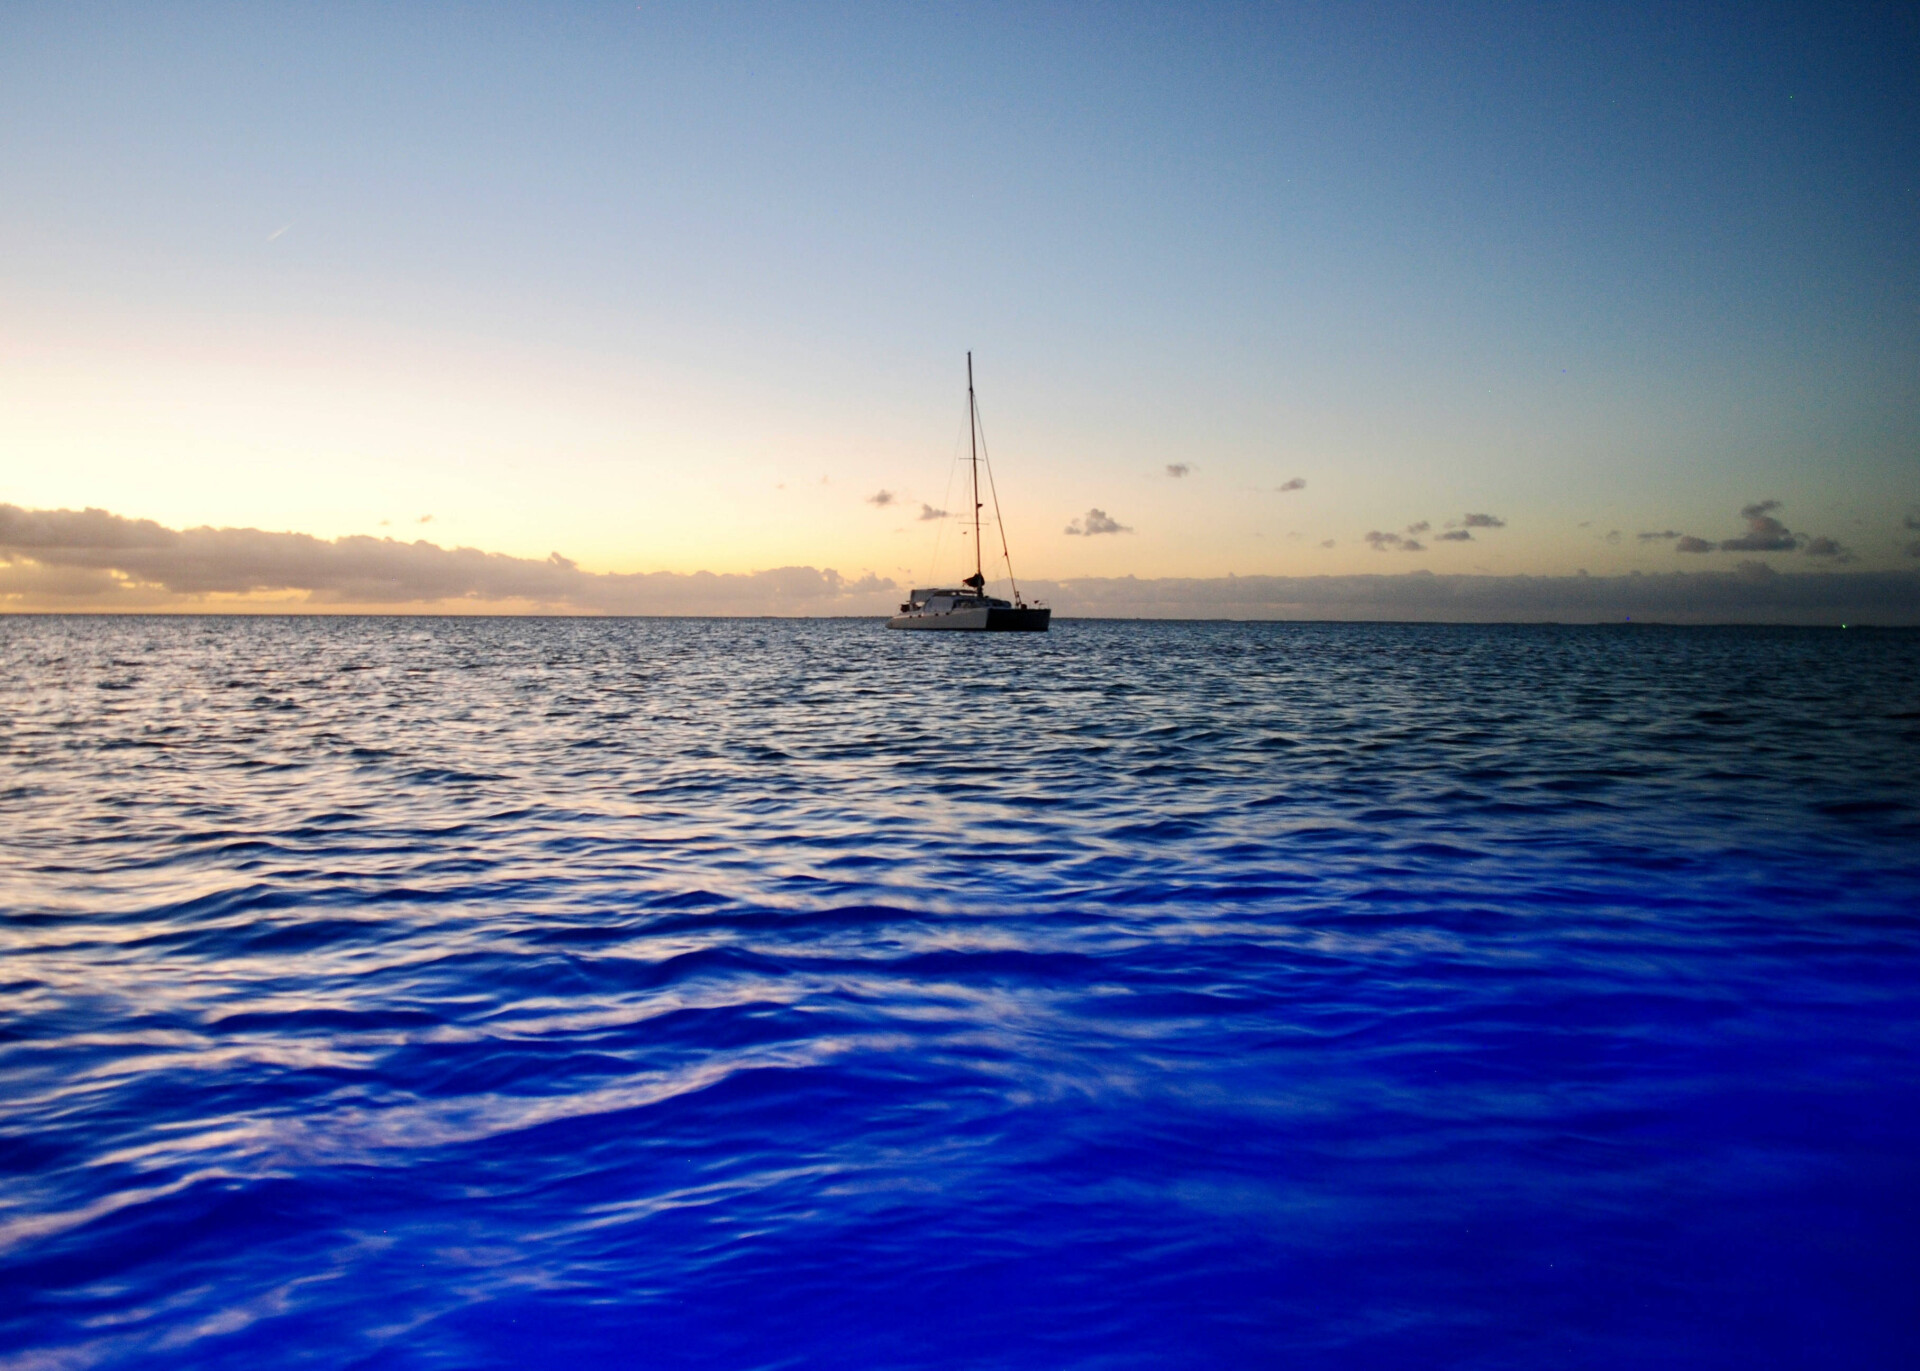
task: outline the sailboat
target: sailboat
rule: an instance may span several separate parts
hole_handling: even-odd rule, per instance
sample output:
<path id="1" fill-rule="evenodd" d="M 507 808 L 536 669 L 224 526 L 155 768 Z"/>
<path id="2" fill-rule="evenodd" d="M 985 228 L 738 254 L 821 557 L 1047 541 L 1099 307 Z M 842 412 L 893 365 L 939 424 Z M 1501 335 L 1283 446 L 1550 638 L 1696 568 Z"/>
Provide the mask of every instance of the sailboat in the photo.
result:
<path id="1" fill-rule="evenodd" d="M 995 524 L 1000 530 L 1009 583 L 1014 595 L 1013 601 L 986 596 L 982 562 L 981 515 L 983 504 L 979 497 L 980 446 L 977 400 L 975 396 L 971 351 L 967 355 L 973 533 L 976 565 L 973 574 L 963 579 L 960 588 L 915 588 L 886 626 L 890 629 L 913 630 L 1046 632 L 1049 628 L 1051 608 L 1028 604 L 1021 598 L 1013 575 L 990 466 L 988 483 L 995 503 Z"/>

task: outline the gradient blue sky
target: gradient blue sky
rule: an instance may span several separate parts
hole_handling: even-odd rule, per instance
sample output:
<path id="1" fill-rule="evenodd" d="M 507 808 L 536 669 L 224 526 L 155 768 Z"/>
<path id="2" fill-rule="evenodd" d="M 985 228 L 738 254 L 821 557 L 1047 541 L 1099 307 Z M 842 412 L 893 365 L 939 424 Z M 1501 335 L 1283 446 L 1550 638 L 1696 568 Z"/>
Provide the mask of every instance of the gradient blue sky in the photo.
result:
<path id="1" fill-rule="evenodd" d="M 1920 15 L 1910 6 L 693 6 L 631 4 L 521 6 L 8 6 L 0 35 L 0 500 L 31 509 L 94 506 L 163 523 L 429 538 L 614 571 L 742 571 L 798 563 L 915 582 L 940 569 L 921 503 L 941 504 L 964 425 L 962 354 L 972 347 L 1019 568 L 1037 576 L 1672 570 L 1733 562 L 1639 532 L 1733 539 L 1761 499 L 1797 534 L 1835 539 L 1861 568 L 1908 566 L 1920 485 Z M 1364 535 L 1461 520 L 1471 510 L 1506 523 L 1417 553 L 1376 551 Z M 1095 507 L 1132 531 L 1091 537 L 1064 532 Z M 1803 549 L 1771 556 L 1780 571 L 1822 567 Z"/>

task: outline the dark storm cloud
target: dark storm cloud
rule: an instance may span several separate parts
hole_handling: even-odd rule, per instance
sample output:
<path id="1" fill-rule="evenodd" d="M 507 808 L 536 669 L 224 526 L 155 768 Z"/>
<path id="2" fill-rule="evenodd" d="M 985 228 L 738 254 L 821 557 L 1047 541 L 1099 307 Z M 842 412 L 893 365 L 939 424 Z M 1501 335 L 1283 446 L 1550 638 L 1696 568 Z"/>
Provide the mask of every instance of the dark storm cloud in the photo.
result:
<path id="1" fill-rule="evenodd" d="M 1504 528 L 1506 521 L 1500 517 L 1485 513 L 1467 513 L 1462 520 L 1463 526 L 1469 528 Z"/>
<path id="2" fill-rule="evenodd" d="M 1130 527 L 1122 525 L 1098 507 L 1089 510 L 1085 516 L 1073 520 L 1064 530 L 1068 535 L 1083 536 L 1133 532 Z"/>
<path id="3" fill-rule="evenodd" d="M 878 507 L 885 507 L 890 505 L 895 501 L 896 497 L 894 493 L 882 488 L 873 495 L 866 498 L 866 502 L 873 504 Z"/>
<path id="4" fill-rule="evenodd" d="M 1192 469 L 1188 463 L 1172 463 L 1166 465 L 1165 470 L 1167 476 L 1177 479 L 1186 477 Z"/>
<path id="5" fill-rule="evenodd" d="M 594 613 L 822 614 L 877 611 L 894 583 L 869 575 L 851 582 L 835 571 L 796 566 L 745 574 L 589 573 L 556 552 L 543 561 L 366 535 L 327 540 L 302 534 L 202 527 L 178 531 L 100 511 L 30 511 L 0 504 L 0 597 L 45 608 L 78 601 L 100 601 L 90 607 L 192 607 L 195 596 L 303 591 L 310 606 L 502 605 Z"/>
<path id="6" fill-rule="evenodd" d="M 918 518 L 921 521 L 939 520 L 948 517 L 948 512 L 943 509 L 936 509 L 929 504 L 923 503 Z"/>
<path id="7" fill-rule="evenodd" d="M 1438 534 L 1436 541 L 1452 541 L 1457 542 L 1472 541 L 1472 534 L 1465 529 L 1457 529 Z"/>
<path id="8" fill-rule="evenodd" d="M 1275 489 L 1281 493 L 1286 493 L 1300 490 L 1305 488 L 1307 484 L 1303 478 L 1295 477 L 1285 482 Z"/>

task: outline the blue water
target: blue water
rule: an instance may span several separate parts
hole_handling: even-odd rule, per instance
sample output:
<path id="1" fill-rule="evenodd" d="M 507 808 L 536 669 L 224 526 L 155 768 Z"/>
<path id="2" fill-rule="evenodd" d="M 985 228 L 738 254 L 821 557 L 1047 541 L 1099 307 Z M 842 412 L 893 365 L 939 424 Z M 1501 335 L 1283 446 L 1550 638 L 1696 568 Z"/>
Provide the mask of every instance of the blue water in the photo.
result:
<path id="1" fill-rule="evenodd" d="M 1920 634 L 1829 630 L 1062 623 L 1044 638 L 887 634 L 872 622 L 4 618 L 0 634 L 0 1366 L 13 1367 L 1897 1367 L 1920 1359 Z"/>

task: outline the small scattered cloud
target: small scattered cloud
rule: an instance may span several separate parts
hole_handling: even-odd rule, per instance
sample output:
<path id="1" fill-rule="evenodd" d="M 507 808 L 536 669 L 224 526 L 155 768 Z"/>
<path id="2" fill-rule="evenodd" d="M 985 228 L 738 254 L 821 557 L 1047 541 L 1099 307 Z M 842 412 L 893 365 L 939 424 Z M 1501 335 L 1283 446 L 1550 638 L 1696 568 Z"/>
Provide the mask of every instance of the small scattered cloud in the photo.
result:
<path id="1" fill-rule="evenodd" d="M 1802 540 L 1772 514 L 1781 507 L 1779 500 L 1768 499 L 1750 504 L 1742 508 L 1741 514 L 1748 522 L 1748 533 L 1735 538 L 1723 540 L 1720 544 L 1721 550 L 1754 552 L 1789 551 L 1799 546 Z"/>
<path id="2" fill-rule="evenodd" d="M 1502 528 L 1506 526 L 1506 521 L 1498 516 L 1486 513 L 1466 513 L 1462 521 L 1462 525 L 1467 528 Z"/>
<path id="3" fill-rule="evenodd" d="M 1910 557 L 1920 558 L 1920 539 L 1908 544 L 1904 550 L 1906 555 Z"/>
<path id="4" fill-rule="evenodd" d="M 1390 549 L 1411 552 L 1421 552 L 1425 550 L 1425 546 L 1413 538 L 1394 533 L 1375 531 L 1371 531 L 1365 535 L 1364 540 L 1377 551 L 1386 551 Z"/>
<path id="5" fill-rule="evenodd" d="M 929 521 L 947 518 L 949 513 L 943 509 L 936 509 L 929 504 L 923 503 L 918 517 L 920 521 Z"/>
<path id="6" fill-rule="evenodd" d="M 1090 509 L 1084 517 L 1074 519 L 1064 530 L 1068 535 L 1081 536 L 1133 532 L 1130 527 L 1122 525 L 1098 507 Z"/>
<path id="7" fill-rule="evenodd" d="M 1279 493 L 1286 493 L 1300 490 L 1305 488 L 1307 483 L 1303 478 L 1296 477 L 1288 480 L 1276 488 Z"/>
<path id="8" fill-rule="evenodd" d="M 1791 530 L 1775 513 L 1784 507 L 1779 500 L 1767 499 L 1748 504 L 1739 511 L 1747 523 L 1747 531 L 1741 535 L 1716 542 L 1691 535 L 1679 534 L 1672 530 L 1638 533 L 1640 541 L 1675 540 L 1676 551 L 1696 554 L 1716 551 L 1739 552 L 1785 552 L 1803 550 L 1810 556 L 1845 562 L 1853 560 L 1853 554 L 1833 537 L 1813 536 Z"/>
<path id="9" fill-rule="evenodd" d="M 1408 535 L 1417 535 L 1425 533 L 1432 529 L 1429 521 L 1422 520 L 1408 525 L 1405 530 Z"/>
<path id="10" fill-rule="evenodd" d="M 1324 549 L 1330 549 L 1336 547 L 1336 540 L 1332 539 L 1325 539 L 1318 545 Z M 1920 547 L 1920 544 L 1915 545 Z"/>
<path id="11" fill-rule="evenodd" d="M 1186 477 L 1192 469 L 1188 463 L 1171 463 L 1166 465 L 1165 470 L 1168 477 L 1178 479 Z"/>
<path id="12" fill-rule="evenodd" d="M 1910 513 L 1904 517 L 1904 527 L 1910 531 L 1920 531 L 1920 517 Z"/>
<path id="13" fill-rule="evenodd" d="M 294 225 L 290 222 L 279 227 L 268 235 L 266 241 L 271 242 L 275 241 L 289 230 Z"/>
<path id="14" fill-rule="evenodd" d="M 1472 540 L 1472 534 L 1464 529 L 1451 530 L 1453 531 L 1444 532 L 1437 536 L 1437 541 L 1463 542 Z"/>
<path id="15" fill-rule="evenodd" d="M 894 493 L 885 489 L 881 489 L 871 496 L 867 497 L 866 502 L 883 508 L 894 503 L 896 497 Z"/>
<path id="16" fill-rule="evenodd" d="M 1611 545 L 1616 545 L 1620 543 L 1622 539 L 1622 535 L 1621 531 L 1617 529 L 1612 529 L 1604 537 L 1604 541 Z"/>
<path id="17" fill-rule="evenodd" d="M 419 517 L 416 522 L 423 525 L 433 522 L 435 516 L 429 513 Z"/>

